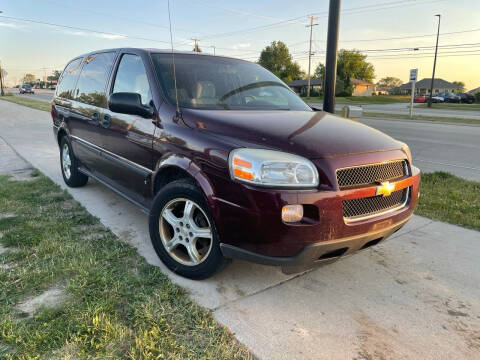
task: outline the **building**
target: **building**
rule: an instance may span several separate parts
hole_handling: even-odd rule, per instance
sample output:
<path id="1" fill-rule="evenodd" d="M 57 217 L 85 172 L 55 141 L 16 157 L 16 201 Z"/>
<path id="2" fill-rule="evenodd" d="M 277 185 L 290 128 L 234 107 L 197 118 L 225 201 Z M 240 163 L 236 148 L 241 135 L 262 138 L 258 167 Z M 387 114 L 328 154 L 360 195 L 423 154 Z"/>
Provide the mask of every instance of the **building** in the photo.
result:
<path id="1" fill-rule="evenodd" d="M 376 84 L 371 83 L 366 81 L 353 78 L 350 78 L 350 82 L 353 86 L 353 91 L 352 96 L 371 96 L 375 93 L 376 89 Z"/>
<path id="2" fill-rule="evenodd" d="M 473 89 L 467 92 L 473 94 L 480 93 L 480 87 Z"/>
<path id="3" fill-rule="evenodd" d="M 303 80 L 302 79 L 298 80 L 294 80 L 287 83 L 287 84 L 295 93 L 300 94 L 306 94 L 307 90 L 307 80 Z M 320 79 L 314 78 L 316 79 L 311 79 L 310 84 L 310 89 L 313 90 L 320 91 L 322 87 L 322 80 Z"/>
<path id="4" fill-rule="evenodd" d="M 391 87 L 385 87 L 379 86 L 377 85 L 374 92 L 373 91 L 373 95 L 388 95 L 392 89 Z"/>
<path id="5" fill-rule="evenodd" d="M 433 85 L 433 94 L 448 92 L 452 92 L 457 91 L 462 89 L 459 86 L 439 78 L 435 78 Z M 415 83 L 415 95 L 425 95 L 430 94 L 431 82 L 432 84 L 431 78 L 425 78 Z M 404 95 L 411 95 L 411 83 L 407 83 L 392 89 L 391 93 L 395 94 Z"/>

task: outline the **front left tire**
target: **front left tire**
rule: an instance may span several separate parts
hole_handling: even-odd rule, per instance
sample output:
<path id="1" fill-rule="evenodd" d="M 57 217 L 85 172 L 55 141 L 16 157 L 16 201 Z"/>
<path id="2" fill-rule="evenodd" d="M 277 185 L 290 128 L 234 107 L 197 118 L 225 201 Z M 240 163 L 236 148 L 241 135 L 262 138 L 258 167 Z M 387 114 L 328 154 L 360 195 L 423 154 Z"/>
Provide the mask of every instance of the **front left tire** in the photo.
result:
<path id="1" fill-rule="evenodd" d="M 228 261 L 222 255 L 218 236 L 213 218 L 210 213 L 210 209 L 202 191 L 193 183 L 187 180 L 178 180 L 167 185 L 159 191 L 154 200 L 149 218 L 149 225 L 151 241 L 157 254 L 165 265 L 172 271 L 182 276 L 196 280 L 208 278 L 220 270 Z"/>

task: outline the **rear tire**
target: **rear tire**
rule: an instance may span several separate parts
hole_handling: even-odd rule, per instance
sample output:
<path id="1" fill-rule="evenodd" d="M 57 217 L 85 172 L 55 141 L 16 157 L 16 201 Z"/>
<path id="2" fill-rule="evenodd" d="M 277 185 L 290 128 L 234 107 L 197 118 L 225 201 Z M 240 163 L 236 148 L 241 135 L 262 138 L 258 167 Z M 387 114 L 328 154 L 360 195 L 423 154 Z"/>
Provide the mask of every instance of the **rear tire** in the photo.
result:
<path id="1" fill-rule="evenodd" d="M 70 141 L 68 136 L 62 136 L 60 143 L 60 160 L 62 175 L 65 183 L 70 187 L 80 187 L 85 185 L 88 181 L 88 176 L 87 176 L 78 171 L 78 161 L 75 156 L 72 149 Z"/>
<path id="2" fill-rule="evenodd" d="M 149 217 L 149 227 L 151 240 L 157 254 L 165 265 L 172 271 L 182 276 L 195 280 L 206 279 L 220 270 L 228 261 L 223 256 L 220 249 L 218 236 L 208 204 L 201 190 L 195 185 L 185 180 L 179 180 L 171 183 L 162 188 L 155 197 Z"/>

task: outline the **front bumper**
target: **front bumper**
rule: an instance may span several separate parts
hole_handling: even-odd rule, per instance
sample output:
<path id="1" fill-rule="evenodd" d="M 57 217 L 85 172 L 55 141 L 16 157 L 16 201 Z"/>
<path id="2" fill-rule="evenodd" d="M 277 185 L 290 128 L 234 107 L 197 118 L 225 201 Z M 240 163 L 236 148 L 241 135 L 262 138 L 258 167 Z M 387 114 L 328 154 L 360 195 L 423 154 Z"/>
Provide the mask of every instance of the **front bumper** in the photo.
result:
<path id="1" fill-rule="evenodd" d="M 332 178 L 323 180 L 326 186 L 310 190 L 281 190 L 260 188 L 237 183 L 214 176 L 210 177 L 214 195 L 209 200 L 224 255 L 228 257 L 246 259 L 260 263 L 284 266 L 287 262 L 292 266 L 317 258 L 317 260 L 328 252 L 347 247 L 345 254 L 361 249 L 368 242 L 380 238 L 384 239 L 403 225 L 412 215 L 417 203 L 420 178 L 420 171 L 412 166 L 410 176 L 395 183 L 395 190 L 409 188 L 409 198 L 403 207 L 367 218 L 352 221 L 343 217 L 343 201 L 353 199 L 375 196 L 377 186 L 368 186 L 343 190 L 339 189 L 335 175 L 335 169 L 363 163 L 372 163 L 400 159 L 405 155 L 399 151 L 389 151 L 363 155 L 323 160 L 319 167 L 327 170 Z M 281 218 L 281 210 L 284 205 L 303 204 L 305 209 L 313 210 L 317 215 L 316 219 L 297 224 L 285 224 Z M 331 247 L 341 241 L 354 241 L 355 245 Z"/>
<path id="2" fill-rule="evenodd" d="M 278 257 L 266 256 L 224 243 L 220 244 L 221 250 L 224 256 L 228 258 L 238 259 L 271 266 L 281 266 L 284 273 L 297 273 L 327 263 L 335 261 L 342 257 L 367 248 L 383 241 L 402 228 L 412 215 L 401 222 L 379 231 L 345 238 L 327 241 L 308 245 L 296 255 L 287 257 Z"/>

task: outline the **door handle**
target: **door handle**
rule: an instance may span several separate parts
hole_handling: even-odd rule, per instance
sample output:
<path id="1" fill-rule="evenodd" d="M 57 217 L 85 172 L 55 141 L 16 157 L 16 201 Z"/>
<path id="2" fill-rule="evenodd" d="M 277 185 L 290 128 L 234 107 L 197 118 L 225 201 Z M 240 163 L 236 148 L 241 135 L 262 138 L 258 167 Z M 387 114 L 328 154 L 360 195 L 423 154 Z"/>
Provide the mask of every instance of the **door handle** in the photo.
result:
<path id="1" fill-rule="evenodd" d="M 99 123 L 99 113 L 95 112 L 94 112 L 91 117 L 91 120 L 94 125 L 98 125 Z"/>
<path id="2" fill-rule="evenodd" d="M 102 121 L 101 122 L 101 126 L 105 128 L 109 128 L 111 124 L 111 116 L 107 114 L 106 113 L 103 117 Z"/>

